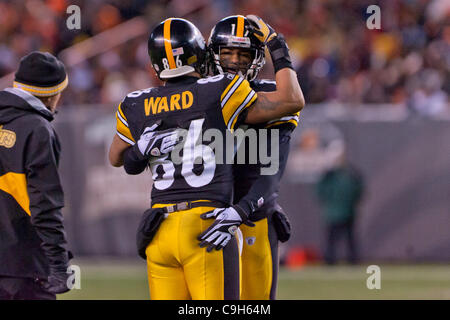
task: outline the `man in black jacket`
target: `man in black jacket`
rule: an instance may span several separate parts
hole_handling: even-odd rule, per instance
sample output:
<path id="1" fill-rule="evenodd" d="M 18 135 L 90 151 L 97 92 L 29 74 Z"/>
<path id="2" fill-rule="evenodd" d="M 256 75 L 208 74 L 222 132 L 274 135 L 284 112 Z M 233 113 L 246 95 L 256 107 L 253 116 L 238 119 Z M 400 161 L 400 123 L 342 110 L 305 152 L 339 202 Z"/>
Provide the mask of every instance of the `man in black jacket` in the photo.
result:
<path id="1" fill-rule="evenodd" d="M 53 119 L 57 104 L 62 92 L 68 84 L 68 80 L 63 63 L 49 53 L 33 52 L 21 59 L 19 68 L 15 75 L 13 87 L 0 91 L 0 299 L 56 299 L 56 294 L 69 291 L 67 281 L 69 276 L 67 272 L 69 256 L 61 211 L 64 205 L 64 198 L 58 172 L 58 164 L 60 152 L 60 145 L 57 135 L 50 123 Z"/>

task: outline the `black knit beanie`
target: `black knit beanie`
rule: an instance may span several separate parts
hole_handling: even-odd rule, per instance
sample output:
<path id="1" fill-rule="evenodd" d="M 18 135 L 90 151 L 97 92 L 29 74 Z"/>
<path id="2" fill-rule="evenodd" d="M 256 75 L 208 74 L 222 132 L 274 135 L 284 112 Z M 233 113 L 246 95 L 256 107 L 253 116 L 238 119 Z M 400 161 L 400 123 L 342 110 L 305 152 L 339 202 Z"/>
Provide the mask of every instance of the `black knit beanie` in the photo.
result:
<path id="1" fill-rule="evenodd" d="M 15 88 L 19 88 L 28 92 L 36 96 L 42 97 L 53 96 L 63 91 L 68 86 L 68 80 L 64 65 L 64 64 L 51 54 L 47 52 L 42 52 L 34 51 L 27 55 L 21 59 L 18 71 L 15 74 L 15 79 L 13 85 Z"/>

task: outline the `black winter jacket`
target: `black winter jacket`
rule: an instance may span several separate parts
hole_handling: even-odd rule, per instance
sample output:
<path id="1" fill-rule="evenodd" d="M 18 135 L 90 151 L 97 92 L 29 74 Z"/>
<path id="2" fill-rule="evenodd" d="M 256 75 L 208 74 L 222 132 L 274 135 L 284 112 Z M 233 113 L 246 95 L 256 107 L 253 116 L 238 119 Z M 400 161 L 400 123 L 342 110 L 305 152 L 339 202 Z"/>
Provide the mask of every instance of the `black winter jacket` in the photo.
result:
<path id="1" fill-rule="evenodd" d="M 40 100 L 25 91 L 15 88 L 8 88 L 0 92 L 0 276 L 25 277 L 37 279 L 46 279 L 49 273 L 49 266 L 66 266 L 68 261 L 68 254 L 61 210 L 64 205 L 64 197 L 58 173 L 58 165 L 60 150 L 60 145 L 57 135 L 50 123 L 53 119 L 53 115 Z"/>

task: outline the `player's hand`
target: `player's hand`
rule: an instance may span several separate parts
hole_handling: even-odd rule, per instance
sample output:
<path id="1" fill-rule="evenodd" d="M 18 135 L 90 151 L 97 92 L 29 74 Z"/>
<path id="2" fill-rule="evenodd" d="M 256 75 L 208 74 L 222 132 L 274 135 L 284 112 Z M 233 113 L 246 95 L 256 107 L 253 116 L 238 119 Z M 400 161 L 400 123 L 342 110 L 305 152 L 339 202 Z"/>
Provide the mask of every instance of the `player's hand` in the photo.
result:
<path id="1" fill-rule="evenodd" d="M 249 21 L 253 27 L 253 33 L 262 43 L 266 44 L 275 37 L 277 36 L 277 34 L 273 28 L 262 20 L 261 18 L 255 15 L 247 15 L 246 17 Z"/>
<path id="2" fill-rule="evenodd" d="M 237 206 L 233 206 L 228 208 L 219 208 L 209 212 L 205 213 L 200 216 L 203 219 L 216 218 L 215 222 L 207 229 L 197 237 L 200 242 L 201 240 L 200 247 L 208 246 L 207 250 L 209 253 L 213 249 L 220 250 L 226 246 L 241 224 L 244 223 L 250 226 L 254 226 L 254 224 L 247 220 L 246 214 Z"/>
<path id="3" fill-rule="evenodd" d="M 48 277 L 47 281 L 43 281 L 40 286 L 46 291 L 53 294 L 61 294 L 70 291 L 71 288 L 68 285 L 68 280 L 71 274 L 67 273 L 67 269 L 64 265 L 60 267 L 50 267 L 50 274 Z"/>
<path id="4" fill-rule="evenodd" d="M 153 156 L 157 157 L 171 152 L 175 147 L 179 140 L 178 130 L 176 128 L 159 131 L 155 131 L 160 124 L 160 122 L 154 124 L 150 127 L 146 127 L 140 138 L 137 142 L 138 149 L 143 157 L 148 157 Z"/>

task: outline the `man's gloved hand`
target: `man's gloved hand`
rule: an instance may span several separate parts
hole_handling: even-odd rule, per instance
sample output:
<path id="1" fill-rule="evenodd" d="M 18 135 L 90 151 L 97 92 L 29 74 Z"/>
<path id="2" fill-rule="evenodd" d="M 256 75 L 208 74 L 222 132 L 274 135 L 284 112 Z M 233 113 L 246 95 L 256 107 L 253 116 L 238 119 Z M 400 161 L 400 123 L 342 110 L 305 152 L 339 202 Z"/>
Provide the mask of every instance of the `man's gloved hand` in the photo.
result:
<path id="1" fill-rule="evenodd" d="M 161 122 L 157 122 L 150 127 L 146 127 L 140 138 L 137 142 L 135 146 L 138 150 L 140 154 L 143 158 L 148 158 L 151 156 L 157 157 L 171 152 L 179 141 L 179 136 L 176 128 L 173 128 L 161 131 L 155 131 L 157 127 L 161 124 Z"/>
<path id="2" fill-rule="evenodd" d="M 266 44 L 275 37 L 277 36 L 277 34 L 273 28 L 262 20 L 261 18 L 255 15 L 247 15 L 246 17 L 252 25 L 253 27 L 253 33 L 262 43 Z"/>
<path id="3" fill-rule="evenodd" d="M 67 273 L 67 266 L 59 266 L 55 267 L 50 267 L 50 274 L 48 277 L 47 281 L 43 281 L 40 286 L 46 291 L 50 293 L 57 294 L 61 294 L 70 291 L 72 287 L 68 287 L 68 280 L 71 275 L 70 273 Z"/>
<path id="4" fill-rule="evenodd" d="M 207 251 L 210 252 L 214 247 L 217 250 L 224 248 L 228 243 L 236 231 L 239 226 L 243 223 L 250 226 L 255 226 L 254 224 L 247 220 L 247 214 L 238 206 L 235 205 L 228 208 L 219 208 L 209 212 L 204 213 L 200 217 L 204 219 L 216 218 L 216 220 L 211 226 L 198 236 L 198 240 L 201 241 L 200 247 L 208 246 Z"/>
<path id="5" fill-rule="evenodd" d="M 278 35 L 272 27 L 271 27 L 260 18 L 254 15 L 248 15 L 246 17 L 251 23 L 253 28 L 252 32 L 259 40 L 265 44 L 270 53 L 274 68 L 275 73 L 282 69 L 287 68 L 293 69 L 291 59 L 289 53 L 289 49 L 286 42 L 284 38 L 281 34 Z"/>

